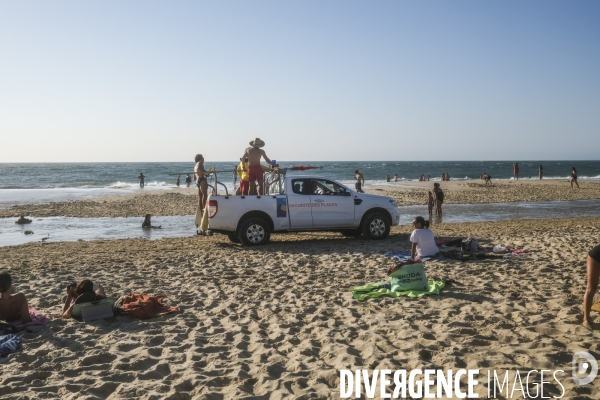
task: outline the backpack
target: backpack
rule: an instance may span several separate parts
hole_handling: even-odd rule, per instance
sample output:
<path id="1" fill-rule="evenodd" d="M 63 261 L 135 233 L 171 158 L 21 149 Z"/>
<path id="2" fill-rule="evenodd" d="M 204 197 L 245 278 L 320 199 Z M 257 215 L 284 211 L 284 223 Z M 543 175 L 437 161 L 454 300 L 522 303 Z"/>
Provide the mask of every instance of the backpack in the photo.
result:
<path id="1" fill-rule="evenodd" d="M 412 263 L 403 265 L 394 271 L 389 275 L 389 279 L 392 291 L 399 291 L 399 292 L 411 290 L 427 290 L 428 286 L 428 283 L 423 263 Z"/>
<path id="2" fill-rule="evenodd" d="M 468 252 L 472 253 L 476 252 L 480 250 L 480 247 L 477 242 L 475 238 L 471 237 L 467 237 L 469 238 L 463 240 L 461 244 L 461 251 L 464 252 Z"/>

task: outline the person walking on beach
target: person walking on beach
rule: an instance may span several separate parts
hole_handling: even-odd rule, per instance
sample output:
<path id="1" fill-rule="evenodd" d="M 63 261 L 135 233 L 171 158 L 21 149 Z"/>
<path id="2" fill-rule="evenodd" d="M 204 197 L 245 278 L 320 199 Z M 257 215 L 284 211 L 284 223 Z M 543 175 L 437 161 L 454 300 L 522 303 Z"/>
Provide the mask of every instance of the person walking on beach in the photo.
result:
<path id="1" fill-rule="evenodd" d="M 204 159 L 201 154 L 197 154 L 195 157 L 196 164 L 194 168 L 194 179 L 198 188 L 198 197 L 199 195 L 198 203 L 203 210 L 207 199 L 207 191 L 208 185 L 205 176 L 207 172 L 204 168 Z"/>
<path id="2" fill-rule="evenodd" d="M 577 181 L 578 177 L 578 173 L 575 167 L 572 167 L 571 178 L 571 182 L 570 180 L 571 186 L 572 189 L 573 187 L 573 183 L 575 183 L 575 184 L 579 190 L 579 186 Z"/>
<path id="3" fill-rule="evenodd" d="M 180 175 L 178 175 L 176 181 L 176 186 L 179 187 L 180 185 Z"/>
<path id="4" fill-rule="evenodd" d="M 483 173 L 482 178 L 485 182 L 485 186 L 487 187 L 489 183 L 490 187 L 492 184 L 491 180 L 491 176 L 487 174 L 484 171 L 484 175 Z"/>
<path id="5" fill-rule="evenodd" d="M 140 187 L 144 188 L 143 187 L 145 186 L 144 179 L 145 181 L 145 177 L 143 173 L 141 171 L 140 174 L 138 177 L 138 178 L 140 181 Z"/>
<path id="6" fill-rule="evenodd" d="M 441 216 L 442 214 L 442 206 L 444 199 L 444 194 L 441 188 L 439 183 L 435 182 L 437 183 L 434 183 L 434 188 L 433 192 L 435 193 L 436 207 L 436 215 Z"/>
<path id="7" fill-rule="evenodd" d="M 264 192 L 264 178 L 263 169 L 260 163 L 262 157 L 270 166 L 275 164 L 269 159 L 264 150 L 260 149 L 265 146 L 265 142 L 258 138 L 253 141 L 249 142 L 251 147 L 247 148 L 241 159 L 248 159 L 248 176 L 250 184 L 249 195 L 256 195 L 256 187 L 254 183 L 258 181 L 258 193 L 263 196 Z"/>
<path id="8" fill-rule="evenodd" d="M 515 162 L 513 165 L 513 171 L 514 179 L 517 180 L 518 180 L 519 171 L 519 167 L 518 162 Z"/>
<path id="9" fill-rule="evenodd" d="M 364 178 L 363 174 L 358 171 L 360 170 L 355 170 L 355 178 L 356 182 L 355 184 L 355 188 L 358 193 L 364 193 L 364 190 L 363 192 L 362 187 L 364 184 Z"/>
<path id="10" fill-rule="evenodd" d="M 540 165 L 538 171 L 540 181 L 541 179 L 542 181 L 543 175 L 543 169 L 542 165 Z"/>
<path id="11" fill-rule="evenodd" d="M 594 296 L 597 290 L 600 277 L 600 244 L 590 250 L 586 262 L 587 285 L 583 301 L 583 326 L 591 330 L 593 329 L 590 317 L 591 308 L 593 304 Z"/>
<path id="12" fill-rule="evenodd" d="M 185 180 L 186 184 L 187 187 L 189 188 L 191 184 L 192 179 L 191 178 L 190 174 L 188 173 Z"/>

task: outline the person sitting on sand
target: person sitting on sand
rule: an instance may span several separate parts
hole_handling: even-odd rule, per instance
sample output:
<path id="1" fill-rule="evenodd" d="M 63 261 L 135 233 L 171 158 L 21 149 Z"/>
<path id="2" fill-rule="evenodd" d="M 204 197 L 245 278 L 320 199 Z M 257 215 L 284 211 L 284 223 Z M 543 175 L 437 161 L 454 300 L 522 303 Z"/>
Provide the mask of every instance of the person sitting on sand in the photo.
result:
<path id="1" fill-rule="evenodd" d="M 583 301 L 583 325 L 589 329 L 593 329 L 590 317 L 591 308 L 593 304 L 593 299 L 598 287 L 600 276 L 600 243 L 589 251 L 586 263 L 587 281 L 587 285 Z"/>
<path id="2" fill-rule="evenodd" d="M 22 293 L 16 293 L 12 284 L 12 278 L 8 272 L 0 272 L 0 319 L 9 322 L 19 320 L 24 324 L 31 322 L 31 317 L 30 317 L 28 304 L 25 295 Z"/>
<path id="3" fill-rule="evenodd" d="M 419 216 L 414 218 L 413 225 L 414 229 L 409 239 L 412 244 L 411 253 L 411 260 L 419 259 L 423 257 L 433 256 L 440 252 L 435 242 L 435 241 L 433 232 L 429 229 L 429 221 L 426 221 L 423 217 Z"/>
<path id="4" fill-rule="evenodd" d="M 151 214 L 146 214 L 145 218 L 142 224 L 142 228 L 148 228 L 157 229 L 161 229 L 161 225 L 157 226 L 152 226 L 151 221 Z"/>
<path id="5" fill-rule="evenodd" d="M 15 223 L 20 224 L 28 224 L 32 222 L 32 220 L 24 217 L 22 214 L 20 217 Z"/>
<path id="6" fill-rule="evenodd" d="M 66 289 L 67 295 L 67 299 L 63 307 L 62 318 L 71 318 L 74 306 L 77 304 L 100 300 L 106 298 L 106 295 L 103 287 L 95 283 L 88 279 L 84 279 L 78 284 L 73 283 L 68 285 Z"/>

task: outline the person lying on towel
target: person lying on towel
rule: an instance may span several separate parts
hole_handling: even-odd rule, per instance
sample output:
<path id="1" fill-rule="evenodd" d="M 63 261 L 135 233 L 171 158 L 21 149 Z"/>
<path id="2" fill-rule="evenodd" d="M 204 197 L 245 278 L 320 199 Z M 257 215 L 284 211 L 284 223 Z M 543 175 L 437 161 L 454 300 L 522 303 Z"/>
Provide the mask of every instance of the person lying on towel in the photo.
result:
<path id="1" fill-rule="evenodd" d="M 97 301 L 106 298 L 106 295 L 103 287 L 95 283 L 88 279 L 84 279 L 78 284 L 73 283 L 68 285 L 66 289 L 67 295 L 67 299 L 64 305 L 63 310 L 62 318 L 71 318 L 74 306 L 77 304 Z"/>
<path id="2" fill-rule="evenodd" d="M 15 293 L 12 283 L 12 279 L 9 273 L 5 272 L 0 272 L 0 320 L 4 320 L 8 322 L 17 320 L 21 320 L 23 324 L 31 322 L 31 318 L 29 314 L 27 301 L 23 293 Z"/>

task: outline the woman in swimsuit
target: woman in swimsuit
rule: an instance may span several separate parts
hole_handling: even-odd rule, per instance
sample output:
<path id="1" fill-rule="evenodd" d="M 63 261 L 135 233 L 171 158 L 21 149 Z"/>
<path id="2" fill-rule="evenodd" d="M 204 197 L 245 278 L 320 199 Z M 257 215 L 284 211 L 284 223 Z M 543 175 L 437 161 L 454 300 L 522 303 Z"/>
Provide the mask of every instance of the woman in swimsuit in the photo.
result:
<path id="1" fill-rule="evenodd" d="M 204 160 L 203 156 L 201 154 L 197 154 L 195 157 L 196 164 L 194 170 L 194 179 L 197 185 L 199 198 L 198 203 L 201 209 L 204 209 L 204 205 L 207 200 L 207 191 L 208 185 L 205 177 L 206 171 L 203 164 Z"/>
<path id="2" fill-rule="evenodd" d="M 578 175 L 578 173 L 575 167 L 572 167 L 571 178 L 571 182 L 570 180 L 571 186 L 571 188 L 573 188 L 573 184 L 574 182 L 576 186 L 577 185 L 578 190 L 579 188 L 579 186 L 577 181 Z"/>

